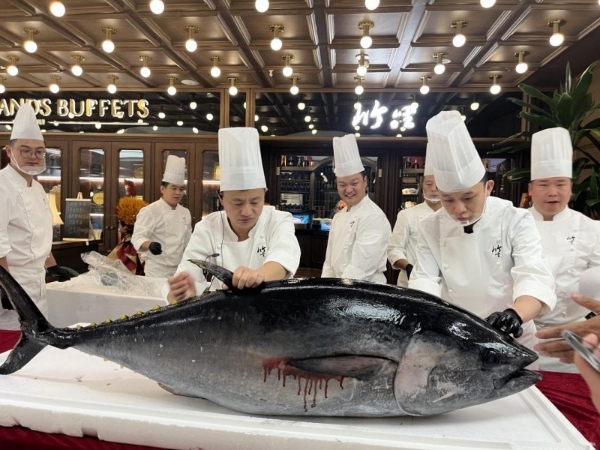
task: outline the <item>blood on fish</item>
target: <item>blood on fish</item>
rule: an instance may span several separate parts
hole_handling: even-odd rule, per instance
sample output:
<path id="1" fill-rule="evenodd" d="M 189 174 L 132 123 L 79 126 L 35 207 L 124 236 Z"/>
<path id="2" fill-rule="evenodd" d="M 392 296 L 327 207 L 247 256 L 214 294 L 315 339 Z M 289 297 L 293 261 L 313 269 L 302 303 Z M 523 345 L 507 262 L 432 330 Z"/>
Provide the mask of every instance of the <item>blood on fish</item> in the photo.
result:
<path id="1" fill-rule="evenodd" d="M 281 358 L 273 358 L 263 362 L 263 382 L 266 382 L 268 377 L 274 369 L 277 369 L 277 375 L 278 381 L 282 381 L 282 387 L 286 387 L 286 378 L 291 375 L 298 383 L 297 395 L 303 394 L 304 408 L 304 412 L 308 411 L 307 406 L 307 397 L 312 396 L 311 408 L 316 407 L 318 391 L 323 391 L 324 398 L 328 398 L 328 384 L 331 379 L 336 380 L 339 384 L 341 389 L 344 389 L 343 384 L 345 376 L 338 376 L 323 374 L 316 374 L 299 369 L 288 364 L 291 359 Z"/>

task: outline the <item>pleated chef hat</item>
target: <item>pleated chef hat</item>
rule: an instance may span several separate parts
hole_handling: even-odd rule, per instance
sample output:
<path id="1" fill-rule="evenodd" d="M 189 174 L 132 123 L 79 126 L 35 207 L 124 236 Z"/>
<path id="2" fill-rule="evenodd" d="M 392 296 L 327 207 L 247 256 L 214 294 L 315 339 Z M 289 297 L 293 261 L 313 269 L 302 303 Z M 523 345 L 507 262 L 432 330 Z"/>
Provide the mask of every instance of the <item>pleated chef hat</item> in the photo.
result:
<path id="1" fill-rule="evenodd" d="M 358 147 L 355 136 L 351 134 L 340 137 L 334 137 L 333 140 L 334 162 L 334 172 L 337 177 L 343 177 L 359 173 L 365 170 L 361 160 Z"/>
<path id="2" fill-rule="evenodd" d="M 185 177 L 186 163 L 185 158 L 173 155 L 169 155 L 167 159 L 165 170 L 163 177 L 162 182 L 165 182 L 177 185 L 185 185 Z"/>
<path id="3" fill-rule="evenodd" d="M 432 152 L 430 143 L 427 143 L 426 150 L 425 163 L 424 172 L 424 176 L 430 175 L 434 175 L 431 160 L 430 162 L 429 158 Z"/>
<path id="4" fill-rule="evenodd" d="M 266 182 L 261 157 L 258 131 L 254 128 L 239 127 L 235 128 L 223 128 L 218 130 L 218 137 L 219 159 L 221 174 L 221 178 L 220 191 L 257 189 L 258 188 L 266 188 Z"/>
<path id="5" fill-rule="evenodd" d="M 429 145 L 429 150 L 426 163 L 430 165 L 435 177 L 437 187 L 442 191 L 450 193 L 458 192 L 469 188 L 480 182 L 485 173 L 485 169 L 466 127 L 458 111 L 442 111 L 427 122 L 426 128 Z"/>
<path id="6" fill-rule="evenodd" d="M 581 294 L 600 301 L 600 266 L 595 266 L 597 267 L 590 268 L 584 271 L 581 275 L 579 281 L 579 293 Z"/>
<path id="7" fill-rule="evenodd" d="M 13 122 L 13 126 L 10 140 L 21 139 L 30 139 L 44 141 L 44 139 L 37 121 L 35 112 L 31 104 L 27 103 L 20 106 L 15 118 Z"/>
<path id="8" fill-rule="evenodd" d="M 572 178 L 573 151 L 572 144 L 569 132 L 563 128 L 558 127 L 544 130 L 534 133 L 532 137 L 531 150 L 531 180 L 555 177 L 565 177 Z"/>

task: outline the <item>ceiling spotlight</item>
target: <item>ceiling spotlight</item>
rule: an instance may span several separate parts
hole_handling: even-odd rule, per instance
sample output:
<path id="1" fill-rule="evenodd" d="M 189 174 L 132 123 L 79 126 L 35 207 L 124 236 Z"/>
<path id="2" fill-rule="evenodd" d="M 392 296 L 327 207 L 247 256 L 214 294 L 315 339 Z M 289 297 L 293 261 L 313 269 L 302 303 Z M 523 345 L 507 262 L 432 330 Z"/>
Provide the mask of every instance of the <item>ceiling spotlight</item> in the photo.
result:
<path id="1" fill-rule="evenodd" d="M 480 0 L 480 3 L 483 8 L 489 8 L 493 7 L 496 2 L 496 0 Z"/>
<path id="2" fill-rule="evenodd" d="M 141 56 L 140 59 L 142 61 L 143 65 L 141 69 L 140 68 L 140 73 L 144 78 L 148 78 L 151 74 L 151 70 L 148 66 L 148 62 L 149 60 L 150 62 L 151 58 L 147 56 Z"/>
<path id="3" fill-rule="evenodd" d="M 498 79 L 502 78 L 502 76 L 500 75 L 494 75 L 489 78 L 493 80 L 493 84 L 490 88 L 490 92 L 494 95 L 496 95 L 500 93 L 501 89 L 500 85 L 498 83 Z"/>
<path id="4" fill-rule="evenodd" d="M 357 84 L 355 88 L 355 91 L 356 95 L 362 95 L 364 92 L 364 87 L 362 86 L 362 82 L 364 79 L 364 77 L 358 76 L 353 78 L 357 81 Z"/>
<path id="5" fill-rule="evenodd" d="M 229 90 L 229 95 L 233 96 L 237 95 L 238 91 L 238 89 L 235 85 L 236 80 L 237 82 L 237 77 L 228 77 L 228 81 L 230 81 L 230 86 L 228 92 Z"/>
<path id="6" fill-rule="evenodd" d="M 18 57 L 13 55 L 9 55 L 8 57 L 9 63 L 6 67 L 6 71 L 8 75 L 12 76 L 16 76 L 17 75 L 19 71 L 17 66 L 16 65 L 16 61 L 20 60 L 19 59 Z"/>
<path id="7" fill-rule="evenodd" d="M 443 58 L 446 54 L 442 52 L 438 52 L 433 55 L 433 57 L 436 58 L 436 64 L 434 68 L 434 73 L 438 75 L 444 74 L 445 70 L 445 66 L 443 62 Z"/>
<path id="8" fill-rule="evenodd" d="M 119 134 L 123 134 L 125 133 L 125 129 L 120 129 L 115 133 Z"/>
<path id="9" fill-rule="evenodd" d="M 357 61 L 358 59 L 357 75 L 363 77 L 366 75 L 368 67 L 369 67 L 369 57 L 368 55 L 361 52 L 361 53 L 356 55 Z"/>
<path id="10" fill-rule="evenodd" d="M 69 114 L 68 112 L 68 118 L 70 119 L 74 119 L 75 116 L 74 115 L 71 111 Z"/>
<path id="11" fill-rule="evenodd" d="M 0 94 L 4 93 L 6 91 L 6 87 L 5 87 L 3 82 L 7 79 L 6 78 L 2 76 L 0 76 Z"/>
<path id="12" fill-rule="evenodd" d="M 564 41 L 564 35 L 560 31 L 560 26 L 566 22 L 562 20 L 558 19 L 548 23 L 548 27 L 549 26 L 553 28 L 553 33 L 549 41 L 551 45 L 556 47 L 561 45 Z"/>
<path id="13" fill-rule="evenodd" d="M 116 29 L 108 27 L 102 28 L 102 30 L 106 34 L 106 38 L 102 43 L 102 47 L 104 51 L 108 53 L 112 53 L 115 49 L 115 45 L 112 40 L 112 35 L 116 33 Z"/>
<path id="14" fill-rule="evenodd" d="M 283 75 L 288 78 L 292 76 L 293 72 L 293 68 L 291 67 L 290 62 L 293 58 L 293 55 L 282 55 L 282 59 L 284 59 L 285 63 L 285 65 L 283 69 Z"/>
<path id="15" fill-rule="evenodd" d="M 429 76 L 422 76 L 418 78 L 424 82 L 420 88 L 420 93 L 424 95 L 428 94 L 430 90 L 430 88 L 427 84 L 427 80 L 431 79 L 431 77 Z"/>
<path id="16" fill-rule="evenodd" d="M 255 3 L 255 7 L 258 12 L 262 13 L 266 12 L 269 8 L 270 4 L 269 5 L 269 0 L 256 0 Z"/>
<path id="17" fill-rule="evenodd" d="M 380 3 L 380 0 L 365 0 L 365 6 L 367 9 L 372 11 L 373 10 L 377 9 Z"/>
<path id="18" fill-rule="evenodd" d="M 183 126 L 184 122 L 180 120 L 178 122 L 177 120 L 177 125 L 179 126 Z"/>
<path id="19" fill-rule="evenodd" d="M 35 53 L 37 49 L 37 45 L 34 40 L 34 35 L 36 35 L 40 33 L 36 30 L 29 28 L 25 28 L 24 31 L 27 35 L 28 36 L 26 40 L 24 42 L 23 46 L 28 53 Z"/>
<path id="20" fill-rule="evenodd" d="M 113 75 L 108 75 L 109 83 L 107 87 L 108 92 L 111 94 L 115 94 L 117 91 L 117 87 L 115 83 L 118 78 L 119 77 L 117 77 Z"/>
<path id="21" fill-rule="evenodd" d="M 357 110 L 362 107 L 361 106 L 360 100 L 357 99 L 357 100 L 354 104 L 353 106 L 355 110 Z"/>
<path id="22" fill-rule="evenodd" d="M 160 111 L 158 114 L 158 117 L 161 119 L 165 119 L 166 115 L 164 111 Z"/>
<path id="23" fill-rule="evenodd" d="M 520 51 L 514 54 L 518 57 L 518 63 L 515 69 L 517 73 L 522 74 L 528 71 L 528 67 L 527 63 L 524 62 L 524 56 L 528 53 L 524 51 Z"/>
<path id="24" fill-rule="evenodd" d="M 415 128 L 413 127 L 415 126 L 414 122 L 406 122 L 404 127 L 401 128 L 401 131 L 405 131 L 403 130 L 402 129 L 402 128 L 409 129 Z"/>
<path id="25" fill-rule="evenodd" d="M 258 114 L 255 114 L 254 118 L 255 120 L 255 122 L 258 122 L 259 121 L 259 117 Z"/>
<path id="26" fill-rule="evenodd" d="M 66 11 L 66 9 L 63 3 L 59 1 L 52 1 L 49 6 L 49 9 L 52 15 L 56 17 L 63 17 Z"/>
<path id="27" fill-rule="evenodd" d="M 155 131 L 159 130 L 158 129 L 158 126 L 155 125 L 151 128 Z"/>
<path id="28" fill-rule="evenodd" d="M 390 128 L 393 129 L 397 129 L 399 125 L 399 121 L 395 119 L 393 119 L 390 123 Z"/>
<path id="29" fill-rule="evenodd" d="M 462 47 L 466 42 L 466 38 L 464 34 L 462 32 L 463 27 L 466 26 L 467 22 L 463 20 L 457 20 L 459 21 L 452 22 L 451 26 L 452 28 L 456 28 L 456 34 L 453 39 L 452 42 L 455 47 Z"/>
<path id="30" fill-rule="evenodd" d="M 97 129 L 101 129 L 102 125 L 102 124 L 98 122 L 95 124 L 95 128 Z"/>
<path id="31" fill-rule="evenodd" d="M 189 105 L 189 108 L 193 110 L 195 110 L 197 107 L 197 102 L 196 102 L 193 100 L 192 100 Z"/>
<path id="32" fill-rule="evenodd" d="M 294 77 L 291 77 L 292 82 L 292 86 L 290 88 L 290 93 L 293 95 L 297 95 L 299 92 L 299 88 L 297 85 L 297 81 L 301 79 L 300 78 L 296 76 L 292 76 Z"/>
<path id="33" fill-rule="evenodd" d="M 83 73 L 83 69 L 80 63 L 86 59 L 83 56 L 79 55 L 72 55 L 71 57 L 75 62 L 73 66 L 71 67 L 71 71 L 74 76 L 81 76 Z"/>
<path id="34" fill-rule="evenodd" d="M 317 130 L 316 129 L 312 129 L 311 133 L 314 135 L 317 134 Z"/>
<path id="35" fill-rule="evenodd" d="M 282 47 L 282 42 L 280 38 L 279 37 L 279 33 L 284 31 L 284 27 L 281 25 L 276 24 L 270 26 L 269 29 L 273 32 L 274 36 L 270 44 L 271 48 L 276 51 L 280 50 Z"/>
<path id="36" fill-rule="evenodd" d="M 266 125 L 262 125 L 261 127 L 261 131 L 265 133 L 268 131 L 268 127 Z"/>
<path id="37" fill-rule="evenodd" d="M 60 88 L 58 84 L 58 80 L 62 79 L 57 75 L 51 75 L 50 79 L 51 77 L 52 82 L 49 86 L 49 90 L 53 93 L 55 94 L 59 92 L 60 90 Z"/>
<path id="38" fill-rule="evenodd" d="M 210 72 L 212 77 L 216 78 L 220 76 L 221 72 L 220 68 L 218 66 L 219 60 L 220 62 L 220 57 L 218 56 L 211 56 L 210 58 L 212 62 L 212 67 Z"/>
<path id="39" fill-rule="evenodd" d="M 149 4 L 150 9 L 153 13 L 158 15 L 163 13 L 165 6 L 162 0 L 151 0 Z"/>
<path id="40" fill-rule="evenodd" d="M 310 115 L 311 109 L 312 108 L 308 108 L 307 114 L 304 118 L 304 121 L 308 123 L 311 122 L 312 119 Z"/>
<path id="41" fill-rule="evenodd" d="M 312 129 L 310 130 L 314 129 L 314 123 L 313 125 L 312 123 L 308 125 L 309 129 Z"/>
<path id="42" fill-rule="evenodd" d="M 175 86 L 174 87 L 174 82 L 178 79 L 174 77 L 167 77 L 167 79 L 169 82 L 169 87 L 167 88 L 167 92 L 168 94 L 173 96 L 174 95 L 177 93 L 177 90 Z"/>
<path id="43" fill-rule="evenodd" d="M 372 39 L 369 34 L 370 30 L 374 27 L 374 23 L 369 21 L 359 22 L 359 29 L 363 31 L 363 35 L 360 41 L 360 46 L 365 49 L 370 48 L 372 44 Z"/>
<path id="44" fill-rule="evenodd" d="M 419 106 L 419 104 L 416 100 L 416 95 L 413 95 L 413 101 L 410 106 L 411 106 L 411 109 L 415 111 L 415 113 Z"/>
<path id="45" fill-rule="evenodd" d="M 302 101 L 300 101 L 297 106 L 299 110 L 304 110 L 306 106 L 306 104 Z"/>
<path id="46" fill-rule="evenodd" d="M 473 101 L 470 106 L 470 108 L 473 112 L 474 111 L 478 110 L 480 106 L 479 102 L 475 101 Z"/>
<path id="47" fill-rule="evenodd" d="M 191 26 L 186 26 L 185 28 L 188 32 L 189 37 L 185 44 L 185 47 L 188 52 L 194 52 L 197 48 L 197 43 L 195 39 L 194 38 L 194 34 L 200 30 L 197 27 L 193 26 L 189 25 Z"/>
<path id="48" fill-rule="evenodd" d="M 196 134 L 200 133 L 199 132 L 198 128 L 194 127 L 193 126 L 192 131 Z"/>
<path id="49" fill-rule="evenodd" d="M 406 127 L 402 126 L 399 128 L 401 132 L 402 132 L 406 131 Z"/>
<path id="50" fill-rule="evenodd" d="M 212 113 L 211 114 L 210 112 L 206 114 L 206 118 L 208 121 L 212 121 L 214 117 Z"/>

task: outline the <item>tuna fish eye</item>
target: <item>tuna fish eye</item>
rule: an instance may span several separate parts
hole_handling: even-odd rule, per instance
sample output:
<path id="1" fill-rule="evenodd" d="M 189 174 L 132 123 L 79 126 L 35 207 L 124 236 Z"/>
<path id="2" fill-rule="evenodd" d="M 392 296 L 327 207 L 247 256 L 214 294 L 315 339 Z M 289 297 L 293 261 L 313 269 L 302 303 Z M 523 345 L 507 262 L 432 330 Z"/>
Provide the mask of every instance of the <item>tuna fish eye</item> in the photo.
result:
<path id="1" fill-rule="evenodd" d="M 486 350 L 484 354 L 482 360 L 484 370 L 485 369 L 491 369 L 498 365 L 501 361 L 501 357 L 500 355 L 497 351 L 493 350 Z"/>

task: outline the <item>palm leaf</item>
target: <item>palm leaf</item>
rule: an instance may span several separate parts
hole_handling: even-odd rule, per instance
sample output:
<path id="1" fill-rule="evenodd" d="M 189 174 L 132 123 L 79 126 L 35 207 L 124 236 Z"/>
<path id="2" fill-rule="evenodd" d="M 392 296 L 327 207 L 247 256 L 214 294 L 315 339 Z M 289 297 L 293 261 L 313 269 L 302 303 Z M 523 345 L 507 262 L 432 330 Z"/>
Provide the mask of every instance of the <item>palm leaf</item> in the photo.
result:
<path id="1" fill-rule="evenodd" d="M 518 169 L 513 169 L 505 173 L 504 176 L 508 181 L 512 182 L 516 182 L 524 180 L 529 180 L 530 175 L 530 171 L 529 169 L 521 168 L 516 168 Z"/>
<path id="2" fill-rule="evenodd" d="M 588 92 L 592 82 L 594 69 L 598 61 L 595 61 L 588 67 L 580 77 L 574 89 L 572 96 L 575 104 L 579 104 Z"/>
<path id="3" fill-rule="evenodd" d="M 518 116 L 541 127 L 544 129 L 547 128 L 551 128 L 557 126 L 556 122 L 551 119 L 534 114 L 528 113 L 521 111 Z"/>
<path id="4" fill-rule="evenodd" d="M 500 142 L 496 143 L 492 145 L 493 147 L 500 146 L 501 146 L 513 140 L 521 137 L 526 138 L 530 138 L 533 134 L 529 131 L 523 131 L 518 133 L 517 133 L 507 138 Z"/>
<path id="5" fill-rule="evenodd" d="M 506 100 L 512 102 L 518 105 L 531 110 L 547 116 L 551 118 L 551 114 L 542 108 L 541 108 L 530 103 L 513 97 L 511 97 Z"/>
<path id="6" fill-rule="evenodd" d="M 532 97 L 536 98 L 549 105 L 553 111 L 555 108 L 555 101 L 551 98 L 532 86 L 522 83 L 517 87 L 522 91 Z"/>
<path id="7" fill-rule="evenodd" d="M 556 111 L 558 119 L 558 125 L 570 131 L 570 129 L 573 124 L 573 118 L 574 114 L 572 97 L 567 93 L 565 93 L 560 96 L 556 105 Z"/>
<path id="8" fill-rule="evenodd" d="M 568 61 L 566 66 L 565 83 L 565 92 L 569 94 L 571 93 L 571 88 L 572 82 L 571 75 L 570 64 Z"/>

